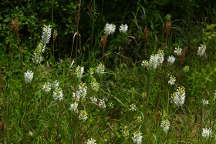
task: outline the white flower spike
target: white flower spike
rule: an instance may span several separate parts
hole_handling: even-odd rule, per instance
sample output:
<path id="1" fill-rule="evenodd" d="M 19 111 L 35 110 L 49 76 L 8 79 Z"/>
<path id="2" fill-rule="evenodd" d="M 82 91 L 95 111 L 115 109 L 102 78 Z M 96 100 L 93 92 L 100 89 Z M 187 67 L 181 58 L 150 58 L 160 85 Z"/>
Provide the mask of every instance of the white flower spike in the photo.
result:
<path id="1" fill-rule="evenodd" d="M 31 83 L 31 82 L 33 78 L 34 73 L 30 70 L 29 70 L 25 72 L 24 75 L 25 83 Z"/>
<path id="2" fill-rule="evenodd" d="M 126 24 L 121 24 L 119 28 L 119 31 L 122 33 L 126 33 L 128 29 L 128 25 Z"/>
<path id="3" fill-rule="evenodd" d="M 106 35 L 110 35 L 114 33 L 116 29 L 116 25 L 107 23 L 105 26 L 104 31 L 104 32 Z"/>

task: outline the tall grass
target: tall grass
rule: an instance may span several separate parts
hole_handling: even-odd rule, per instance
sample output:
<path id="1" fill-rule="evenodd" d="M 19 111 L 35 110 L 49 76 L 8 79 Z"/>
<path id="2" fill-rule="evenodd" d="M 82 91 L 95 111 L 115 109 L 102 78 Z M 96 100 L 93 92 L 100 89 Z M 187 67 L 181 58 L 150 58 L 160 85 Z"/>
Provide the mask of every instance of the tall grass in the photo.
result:
<path id="1" fill-rule="evenodd" d="M 94 140 L 98 143 L 120 144 L 135 143 L 139 144 L 144 143 L 215 143 L 215 83 L 216 79 L 215 56 L 211 53 L 215 47 L 215 30 L 206 28 L 200 37 L 195 37 L 199 31 L 191 30 L 191 35 L 183 30 L 188 28 L 179 28 L 171 18 L 163 18 L 159 14 L 156 18 L 149 18 L 149 13 L 141 4 L 134 15 L 132 22 L 128 23 L 129 29 L 125 32 L 119 32 L 119 24 L 116 24 L 116 29 L 109 35 L 102 29 L 97 30 L 97 18 L 98 18 L 96 1 L 92 0 L 89 7 L 90 28 L 89 43 L 83 42 L 80 24 L 81 20 L 81 7 L 83 1 L 79 0 L 76 15 L 76 30 L 71 39 L 71 53 L 69 57 L 65 57 L 60 60 L 54 59 L 56 47 L 54 39 L 46 47 L 45 52 L 40 53 L 44 58 L 43 62 L 35 64 L 32 59 L 34 52 L 28 48 L 19 36 L 18 25 L 11 27 L 11 33 L 7 36 L 9 43 L 4 46 L 10 50 L 0 53 L 0 111 L 0 137 L 1 143 L 68 143 L 78 144 L 89 143 Z M 197 51 L 200 44 L 205 44 L 207 48 L 203 55 L 198 56 Z M 34 73 L 33 79 L 27 82 L 24 74 L 28 69 Z M 175 55 L 175 62 L 172 64 L 166 60 L 171 55 Z M 51 13 L 52 25 L 54 22 L 54 0 L 53 0 Z M 169 83 L 170 75 L 175 76 L 176 80 L 173 85 Z M 178 45 L 183 51 L 179 54 L 174 53 Z M 148 19 L 151 23 L 139 22 Z M 106 43 L 101 42 L 102 37 L 106 39 Z M 160 22 L 159 26 L 156 22 Z"/>

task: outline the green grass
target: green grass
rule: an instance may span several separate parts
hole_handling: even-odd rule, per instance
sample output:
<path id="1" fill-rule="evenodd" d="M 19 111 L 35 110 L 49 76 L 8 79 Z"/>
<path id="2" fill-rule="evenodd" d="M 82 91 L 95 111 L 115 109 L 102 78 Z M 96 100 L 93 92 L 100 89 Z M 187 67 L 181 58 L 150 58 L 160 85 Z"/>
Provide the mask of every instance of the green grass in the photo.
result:
<path id="1" fill-rule="evenodd" d="M 33 64 L 32 59 L 33 51 L 28 49 L 28 46 L 15 41 L 16 38 L 11 34 L 8 46 L 0 54 L 0 108 L 1 112 L 0 117 L 0 143 L 8 143 L 25 144 L 29 143 L 38 144 L 44 143 L 45 144 L 85 144 L 89 138 L 95 139 L 98 144 L 129 144 L 133 143 L 134 133 L 141 132 L 142 138 L 142 143 L 153 144 L 204 144 L 216 143 L 215 134 L 216 129 L 215 116 L 215 105 L 216 99 L 215 95 L 216 85 L 215 39 L 214 32 L 205 33 L 198 37 L 193 37 L 196 33 L 201 34 L 196 30 L 190 36 L 186 36 L 182 38 L 174 37 L 174 32 L 166 41 L 152 32 L 149 39 L 149 44 L 142 50 L 143 43 L 141 34 L 134 38 L 128 34 L 116 34 L 107 38 L 108 42 L 105 52 L 101 55 L 99 43 L 100 35 L 99 33 L 93 51 L 83 50 L 85 51 L 78 50 L 81 44 L 74 45 L 74 51 L 80 56 L 75 58 L 71 54 L 70 58 L 65 57 L 60 60 L 53 57 L 54 53 L 50 51 L 52 46 L 48 45 L 47 50 L 43 55 L 46 58 L 42 64 Z M 165 58 L 163 63 L 159 65 L 155 70 L 148 67 L 141 66 L 142 60 L 149 60 L 151 55 L 157 53 L 158 49 L 163 49 Z M 176 91 L 178 87 L 185 87 L 185 101 L 182 106 L 178 106 L 173 103 L 172 96 Z M 167 57 L 173 54 L 174 48 L 179 45 L 183 48 L 183 53 L 180 57 L 175 55 L 176 59 L 175 63 L 171 65 L 167 63 Z M 73 93 L 78 91 L 85 94 L 85 91 L 79 91 L 79 86 L 83 84 L 87 87 L 87 95 L 79 100 L 74 97 Z M 53 84 L 56 79 L 59 83 L 59 90 L 63 92 L 63 100 L 55 100 L 53 95 L 57 90 Z M 197 50 L 199 45 L 203 43 L 207 45 L 206 55 L 201 57 L 197 56 Z M 34 74 L 31 83 L 25 83 L 24 73 L 28 70 L 32 70 Z M 202 136 L 202 128 L 212 128 L 212 136 L 208 138 Z M 78 79 L 76 70 L 78 66 L 84 66 L 84 73 L 82 77 Z M 166 120 L 171 124 L 167 133 L 163 129 L 160 124 Z M 51 91 L 47 92 L 43 90 L 43 85 L 47 82 L 52 83 Z M 103 74 L 96 73 L 99 64 L 105 64 L 105 70 Z M 168 84 L 170 74 L 176 77 L 176 82 L 172 86 Z M 78 111 L 70 110 L 70 104 L 78 102 Z M 81 114 L 87 113 L 87 119 L 82 121 Z M 204 105 L 202 100 L 208 100 L 209 104 Z M 84 48 L 89 48 L 90 46 L 84 43 Z M 212 37 L 203 38 L 206 34 Z M 97 98 L 97 102 L 93 102 L 93 98 Z M 131 39 L 127 39 L 129 35 Z"/>
<path id="2" fill-rule="evenodd" d="M 188 63 L 190 70 L 184 73 L 182 66 L 177 62 L 171 66 L 164 64 L 153 72 L 146 69 L 138 64 L 129 67 L 123 63 L 114 69 L 106 69 L 103 75 L 93 75 L 100 84 L 100 88 L 98 92 L 92 90 L 89 81 L 92 79 L 86 67 L 82 81 L 88 84 L 88 90 L 86 98 L 80 101 L 78 108 L 80 110 L 85 110 L 88 114 L 88 119 L 85 121 L 79 120 L 78 115 L 74 112 L 69 110 L 70 104 L 74 101 L 72 94 L 80 81 L 76 76 L 75 72 L 76 64 L 69 68 L 71 60 L 64 60 L 60 63 L 45 65 L 47 64 L 37 65 L 28 64 L 22 65 L 18 62 L 4 63 L 1 64 L 2 71 L 1 76 L 2 81 L 1 86 L 3 89 L 1 91 L 1 121 L 4 125 L 1 136 L 1 141 L 8 143 L 75 143 L 73 144 L 83 143 L 90 138 L 94 138 L 99 143 L 110 143 L 121 144 L 132 143 L 132 134 L 136 131 L 141 131 L 143 135 L 143 143 L 215 143 L 215 138 L 206 139 L 201 136 L 202 127 L 211 127 L 214 132 L 215 122 L 215 103 L 213 95 L 215 87 L 216 73 L 214 63 L 205 65 L 199 58 L 192 63 Z M 168 73 L 171 73 L 176 76 L 176 84 L 185 86 L 186 90 L 186 99 L 185 104 L 181 107 L 177 107 L 170 101 L 171 95 L 175 90 L 175 86 L 169 86 L 167 82 L 169 80 Z M 52 96 L 52 92 L 47 93 L 42 90 L 42 85 L 47 81 L 51 81 L 58 80 L 63 91 L 65 98 L 61 101 L 54 100 Z M 101 99 L 105 98 L 106 108 L 101 108 L 90 102 L 91 95 Z M 169 131 L 165 133 L 160 126 L 162 118 L 165 113 L 171 124 Z M 24 73 L 27 69 L 31 69 L 34 73 L 33 81 L 29 84 L 24 83 Z M 204 106 L 202 105 L 202 99 L 208 99 L 211 104 Z M 136 111 L 130 111 L 130 104 L 136 104 Z"/>

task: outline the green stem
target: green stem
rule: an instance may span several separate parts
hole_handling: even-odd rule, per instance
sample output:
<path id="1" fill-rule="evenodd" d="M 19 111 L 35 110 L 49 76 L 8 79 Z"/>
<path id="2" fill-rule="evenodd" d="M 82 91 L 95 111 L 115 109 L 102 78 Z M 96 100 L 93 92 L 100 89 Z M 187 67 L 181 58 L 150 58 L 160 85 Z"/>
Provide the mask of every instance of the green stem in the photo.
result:
<path id="1" fill-rule="evenodd" d="M 54 0 L 52 0 L 52 8 L 51 11 L 52 9 L 51 15 L 52 25 L 53 27 L 54 16 L 54 12 L 53 8 L 54 4 Z M 54 58 L 54 38 L 52 41 L 52 51 L 53 49 L 52 55 Z"/>

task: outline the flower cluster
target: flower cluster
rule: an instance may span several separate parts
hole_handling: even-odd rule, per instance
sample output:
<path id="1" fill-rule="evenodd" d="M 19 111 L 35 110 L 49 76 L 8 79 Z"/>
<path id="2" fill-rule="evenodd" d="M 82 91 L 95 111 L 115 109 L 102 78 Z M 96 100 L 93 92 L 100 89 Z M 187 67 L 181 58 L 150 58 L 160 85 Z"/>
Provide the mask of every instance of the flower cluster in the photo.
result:
<path id="1" fill-rule="evenodd" d="M 126 137 L 128 137 L 130 133 L 129 134 L 128 126 L 124 126 L 122 129 L 122 131 L 121 131 L 123 136 Z"/>
<path id="2" fill-rule="evenodd" d="M 179 56 L 183 55 L 182 54 L 182 48 L 180 48 L 179 46 L 175 48 L 174 53 Z"/>
<path id="3" fill-rule="evenodd" d="M 105 25 L 104 32 L 106 35 L 110 35 L 114 33 L 116 29 L 116 25 L 114 24 L 110 24 L 108 23 Z M 119 32 L 124 33 L 126 33 L 128 30 L 128 25 L 126 24 L 121 24 L 119 27 Z"/>
<path id="4" fill-rule="evenodd" d="M 30 70 L 28 70 L 24 73 L 24 77 L 25 83 L 31 83 L 31 82 L 33 78 L 34 73 Z"/>
<path id="5" fill-rule="evenodd" d="M 123 33 L 126 33 L 128 29 L 128 25 L 126 24 L 121 24 L 119 28 L 119 31 Z"/>
<path id="6" fill-rule="evenodd" d="M 77 78 L 81 79 L 83 75 L 84 71 L 84 67 L 82 67 L 78 65 L 76 68 L 75 72 L 77 76 Z"/>
<path id="7" fill-rule="evenodd" d="M 75 102 L 71 104 L 70 105 L 69 111 L 70 110 L 75 112 L 78 113 L 78 104 L 79 103 Z"/>
<path id="8" fill-rule="evenodd" d="M 176 81 L 176 77 L 172 75 L 170 75 L 168 83 L 170 85 L 174 85 Z"/>
<path id="9" fill-rule="evenodd" d="M 64 96 L 62 88 L 59 86 L 59 81 L 55 80 L 56 81 L 51 82 L 53 83 L 49 82 L 45 82 L 42 87 L 42 90 L 46 92 L 51 92 L 49 91 L 53 90 L 52 93 L 53 91 L 53 96 L 54 100 L 63 100 L 63 94 Z"/>
<path id="10" fill-rule="evenodd" d="M 129 108 L 130 111 L 136 111 L 137 109 L 136 105 L 135 104 L 131 104 Z"/>
<path id="11" fill-rule="evenodd" d="M 105 25 L 104 32 L 106 35 L 110 35 L 114 33 L 116 29 L 116 25 L 114 24 L 110 24 L 108 23 Z"/>
<path id="12" fill-rule="evenodd" d="M 85 83 L 80 83 L 78 87 L 78 90 L 77 91 L 73 93 L 73 98 L 77 101 L 78 101 L 82 98 L 85 98 L 87 94 L 87 87 Z"/>
<path id="13" fill-rule="evenodd" d="M 158 53 L 154 54 L 151 55 L 149 61 L 146 60 L 142 61 L 141 65 L 148 68 L 156 69 L 159 65 L 163 63 L 164 59 L 164 54 L 163 50 L 159 50 Z"/>
<path id="14" fill-rule="evenodd" d="M 202 131 L 202 136 L 206 138 L 211 137 L 213 133 L 211 128 L 203 128 Z"/>
<path id="15" fill-rule="evenodd" d="M 171 55 L 171 56 L 168 57 L 167 61 L 169 64 L 173 64 L 175 61 L 175 57 Z"/>
<path id="16" fill-rule="evenodd" d="M 90 101 L 94 104 L 98 106 L 100 108 L 101 108 L 105 109 L 106 107 L 105 99 L 98 99 L 95 97 L 90 97 Z"/>
<path id="17" fill-rule="evenodd" d="M 173 93 L 172 98 L 174 99 L 172 99 L 174 103 L 178 106 L 182 106 L 184 104 L 185 100 L 185 88 L 182 86 L 181 86 L 177 88 L 176 92 Z"/>
<path id="18" fill-rule="evenodd" d="M 103 74 L 105 70 L 105 66 L 101 63 L 96 67 L 96 70 L 95 70 L 97 74 Z"/>
<path id="19" fill-rule="evenodd" d="M 53 81 L 52 85 L 53 89 L 55 89 L 59 87 L 59 81 L 55 80 L 56 81 Z"/>
<path id="20" fill-rule="evenodd" d="M 98 99 L 97 98 L 93 96 L 94 97 L 90 97 L 90 101 L 95 104 L 97 104 Z"/>
<path id="21" fill-rule="evenodd" d="M 52 88 L 52 84 L 50 82 L 46 82 L 42 87 L 42 89 L 46 92 L 50 92 Z"/>
<path id="22" fill-rule="evenodd" d="M 34 53 L 33 58 L 32 59 L 35 64 L 40 64 L 44 59 L 42 55 L 38 53 Z"/>
<path id="23" fill-rule="evenodd" d="M 202 44 L 198 47 L 197 54 L 199 56 L 203 56 L 205 53 L 206 49 L 206 45 Z"/>
<path id="24" fill-rule="evenodd" d="M 144 68 L 148 68 L 149 64 L 150 63 L 146 60 L 143 60 L 141 64 L 141 66 L 146 67 Z"/>
<path id="25" fill-rule="evenodd" d="M 99 107 L 105 109 L 106 108 L 106 104 L 104 99 L 99 99 L 98 102 L 99 100 L 98 105 Z"/>
<path id="26" fill-rule="evenodd" d="M 33 62 L 37 64 L 39 64 L 43 61 L 43 57 L 42 55 L 45 51 L 46 44 L 48 44 L 51 36 L 51 32 L 52 30 L 50 25 L 44 25 L 43 28 L 43 30 L 41 38 L 41 42 L 39 42 L 33 54 Z"/>
<path id="27" fill-rule="evenodd" d="M 142 144 L 142 137 L 143 137 L 141 132 L 135 132 L 133 135 L 132 139 L 134 144 Z"/>
<path id="28" fill-rule="evenodd" d="M 52 25 L 44 25 L 42 29 L 42 33 L 41 42 L 42 42 L 44 46 L 49 43 L 51 35 L 51 29 L 52 31 L 51 26 Z"/>
<path id="29" fill-rule="evenodd" d="M 91 76 L 95 73 L 95 69 L 91 67 L 91 69 L 90 67 L 88 72 L 90 75 Z"/>
<path id="30" fill-rule="evenodd" d="M 167 119 L 163 119 L 165 120 L 162 120 L 160 125 L 164 132 L 167 133 L 169 131 L 170 125 L 170 121 Z"/>
<path id="31" fill-rule="evenodd" d="M 33 62 L 37 64 L 39 64 L 43 61 L 43 57 L 42 54 L 45 50 L 45 48 L 41 42 L 37 45 L 37 46 L 34 52 L 33 57 Z"/>
<path id="32" fill-rule="evenodd" d="M 92 138 L 91 138 L 87 140 L 86 144 L 96 144 L 96 140 Z"/>
<path id="33" fill-rule="evenodd" d="M 93 90 L 97 92 L 99 90 L 100 86 L 100 84 L 98 83 L 94 77 L 92 77 L 90 85 Z"/>
<path id="34" fill-rule="evenodd" d="M 202 99 L 202 104 L 204 105 L 208 105 L 209 103 L 209 101 L 205 99 Z"/>
<path id="35" fill-rule="evenodd" d="M 164 54 L 162 50 L 159 50 L 157 54 L 154 54 L 150 56 L 149 65 L 150 68 L 156 69 L 159 65 L 163 63 L 164 59 Z"/>
<path id="36" fill-rule="evenodd" d="M 81 110 L 79 114 L 79 117 L 77 117 L 81 120 L 86 121 L 88 119 L 88 115 L 86 111 L 85 110 Z"/>
<path id="37" fill-rule="evenodd" d="M 54 100 L 63 100 L 63 90 L 60 88 L 56 88 L 55 90 L 54 88 L 53 95 Z"/>

